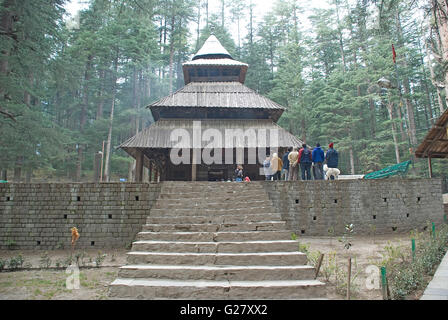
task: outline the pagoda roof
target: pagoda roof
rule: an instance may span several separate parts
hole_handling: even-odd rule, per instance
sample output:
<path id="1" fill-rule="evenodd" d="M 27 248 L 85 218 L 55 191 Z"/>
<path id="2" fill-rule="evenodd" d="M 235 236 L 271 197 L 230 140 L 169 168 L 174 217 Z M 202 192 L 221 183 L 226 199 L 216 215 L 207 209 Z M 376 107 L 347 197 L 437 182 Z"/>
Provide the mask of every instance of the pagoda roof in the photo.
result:
<path id="1" fill-rule="evenodd" d="M 252 148 L 254 143 L 259 147 L 267 147 L 271 148 L 282 147 L 299 147 L 304 143 L 287 131 L 269 119 L 254 120 L 240 119 L 230 119 L 226 120 L 220 119 L 207 119 L 203 120 L 187 119 L 161 119 L 145 129 L 122 144 L 118 147 L 125 150 L 129 154 L 134 155 L 136 149 L 143 148 L 161 149 L 184 148 L 192 148 L 194 122 L 200 122 L 201 130 L 213 129 L 221 134 L 222 137 L 225 137 L 227 130 L 242 130 L 247 133 L 247 130 L 252 129 L 258 134 L 259 130 L 264 129 L 266 133 L 266 141 L 249 141 L 252 139 L 241 139 L 242 145 L 237 145 L 232 147 L 237 147 Z M 172 139 L 172 132 L 176 129 L 182 129 L 187 131 L 190 135 L 190 141 L 186 141 L 183 145 L 179 145 L 179 141 Z M 227 148 L 226 139 L 222 138 L 220 142 L 217 141 L 213 148 Z M 201 148 L 210 147 L 209 141 L 201 141 Z M 277 132 L 275 139 L 270 139 L 271 136 L 269 130 L 274 130 Z"/>
<path id="2" fill-rule="evenodd" d="M 237 67 L 243 66 L 248 67 L 249 65 L 245 63 L 233 59 L 225 58 L 220 58 L 208 59 L 202 58 L 200 59 L 194 60 L 187 62 L 183 63 L 183 66 L 239 66 Z"/>
<path id="3" fill-rule="evenodd" d="M 238 113 L 244 109 L 263 109 L 267 111 L 275 112 L 274 121 L 277 121 L 285 109 L 285 108 L 269 99 L 257 93 L 239 82 L 191 82 L 176 92 L 150 105 L 149 108 L 153 109 L 158 108 L 213 108 L 236 109 Z"/>

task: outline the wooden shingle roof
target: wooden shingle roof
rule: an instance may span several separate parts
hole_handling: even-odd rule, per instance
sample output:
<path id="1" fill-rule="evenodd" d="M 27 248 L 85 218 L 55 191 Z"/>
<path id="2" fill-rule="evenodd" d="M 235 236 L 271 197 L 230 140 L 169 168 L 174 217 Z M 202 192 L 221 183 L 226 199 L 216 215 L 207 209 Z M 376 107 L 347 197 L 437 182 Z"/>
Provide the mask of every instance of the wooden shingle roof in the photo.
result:
<path id="1" fill-rule="evenodd" d="M 202 134 L 209 129 L 214 129 L 208 132 L 219 133 L 223 137 L 221 141 L 217 140 L 214 148 L 224 148 L 228 146 L 224 138 L 236 130 L 239 130 L 243 133 L 249 133 L 253 132 L 257 135 L 255 141 L 252 139 L 244 139 L 241 145 L 237 145 L 232 147 L 243 147 L 247 148 L 258 147 L 298 147 L 302 145 L 302 141 L 276 124 L 271 120 L 267 119 L 257 120 L 235 119 L 228 120 L 218 119 L 195 120 L 193 119 L 161 119 L 145 129 L 119 146 L 130 154 L 136 148 L 152 148 L 156 149 L 187 148 L 192 148 L 193 132 L 194 125 L 200 124 Z M 186 130 L 190 137 L 190 141 L 182 141 L 186 144 L 178 145 L 179 141 L 172 137 L 176 130 Z M 201 141 L 201 148 L 210 147 L 210 141 Z M 264 135 L 265 141 L 260 137 Z M 270 136 L 272 131 L 275 136 Z"/>
<path id="2" fill-rule="evenodd" d="M 438 119 L 429 131 L 424 139 L 421 143 L 417 148 L 415 152 L 416 157 L 421 158 L 447 158 L 448 156 L 448 109 L 446 109 Z"/>
<path id="3" fill-rule="evenodd" d="M 149 107 L 157 106 L 168 107 L 196 107 L 219 108 L 235 108 L 244 109 L 248 108 L 285 110 L 285 108 L 269 99 L 260 95 L 251 89 L 238 82 L 192 82 L 176 92 L 150 105 Z"/>

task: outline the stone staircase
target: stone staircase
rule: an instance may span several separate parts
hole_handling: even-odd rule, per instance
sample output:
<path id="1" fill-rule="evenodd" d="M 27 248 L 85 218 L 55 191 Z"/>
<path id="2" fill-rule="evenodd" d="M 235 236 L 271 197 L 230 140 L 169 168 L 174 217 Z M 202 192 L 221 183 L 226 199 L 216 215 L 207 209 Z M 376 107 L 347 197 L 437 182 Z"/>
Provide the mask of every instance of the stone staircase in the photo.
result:
<path id="1" fill-rule="evenodd" d="M 120 268 L 118 278 L 109 286 L 109 297 L 117 299 L 278 299 L 302 299 L 325 298 L 325 288 L 323 283 L 314 279 L 315 269 L 307 264 L 307 256 L 298 251 L 298 241 L 291 240 L 291 231 L 287 230 L 284 222 L 273 206 L 260 182 L 243 183 L 229 182 L 164 182 L 158 199 L 151 211 L 146 224 L 138 235 L 127 257 L 127 265 Z"/>

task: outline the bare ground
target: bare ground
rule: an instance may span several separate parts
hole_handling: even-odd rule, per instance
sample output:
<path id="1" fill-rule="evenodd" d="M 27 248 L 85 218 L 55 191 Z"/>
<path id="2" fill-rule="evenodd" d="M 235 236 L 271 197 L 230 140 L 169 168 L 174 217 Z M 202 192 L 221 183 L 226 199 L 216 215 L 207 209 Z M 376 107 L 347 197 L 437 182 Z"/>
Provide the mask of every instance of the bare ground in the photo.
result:
<path id="1" fill-rule="evenodd" d="M 7 260 L 21 254 L 25 260 L 24 265 L 27 269 L 22 271 L 0 272 L 0 300 L 16 299 L 21 300 L 94 300 L 107 299 L 108 286 L 117 276 L 119 267 L 126 263 L 126 250 L 76 250 L 74 254 L 79 256 L 80 270 L 80 289 L 66 290 L 66 280 L 69 275 L 64 267 L 61 267 L 71 252 L 67 250 L 39 251 L 10 250 L 0 252 L 0 259 Z M 366 281 L 369 275 L 366 271 L 367 266 L 377 264 L 381 261 L 385 246 L 392 244 L 395 246 L 400 245 L 410 250 L 410 235 L 406 235 L 368 236 L 354 236 L 351 241 L 352 245 L 349 250 L 345 249 L 343 244 L 338 241 L 338 237 L 298 237 L 301 246 L 306 246 L 309 256 L 318 257 L 318 252 L 325 253 L 320 275 L 318 279 L 327 283 L 327 299 L 346 299 L 344 288 L 337 290 L 342 282 L 336 283 L 334 272 L 326 279 L 323 271 L 329 271 L 328 259 L 331 253 L 335 254 L 336 262 L 342 273 L 347 273 L 348 257 L 352 257 L 352 268 L 354 285 L 352 292 L 351 299 L 369 300 L 378 300 L 382 299 L 381 289 L 369 290 L 366 285 Z M 48 257 L 51 261 L 51 267 L 55 267 L 57 261 L 60 265 L 59 269 L 37 269 L 48 261 Z M 96 267 L 96 262 L 99 257 L 104 257 L 100 267 Z M 411 298 L 418 299 L 422 292 Z M 47 253 L 47 260 L 44 254 Z"/>

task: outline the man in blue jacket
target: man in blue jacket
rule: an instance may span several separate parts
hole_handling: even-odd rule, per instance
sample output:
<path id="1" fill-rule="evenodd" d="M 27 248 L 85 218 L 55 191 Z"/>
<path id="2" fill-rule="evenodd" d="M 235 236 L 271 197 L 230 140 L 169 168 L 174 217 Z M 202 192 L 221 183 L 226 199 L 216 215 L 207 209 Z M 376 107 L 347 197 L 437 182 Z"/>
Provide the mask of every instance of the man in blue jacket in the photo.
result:
<path id="1" fill-rule="evenodd" d="M 334 144 L 332 143 L 329 144 L 329 148 L 327 151 L 325 158 L 328 168 L 337 168 L 338 166 L 338 153 L 334 148 Z M 333 180 L 334 180 L 334 176 L 331 176 L 330 179 Z"/>
<path id="2" fill-rule="evenodd" d="M 325 158 L 324 152 L 321 147 L 319 143 L 317 143 L 315 148 L 313 150 L 312 155 L 313 169 L 314 179 L 317 180 L 323 180 L 324 178 L 323 165 Z"/>

